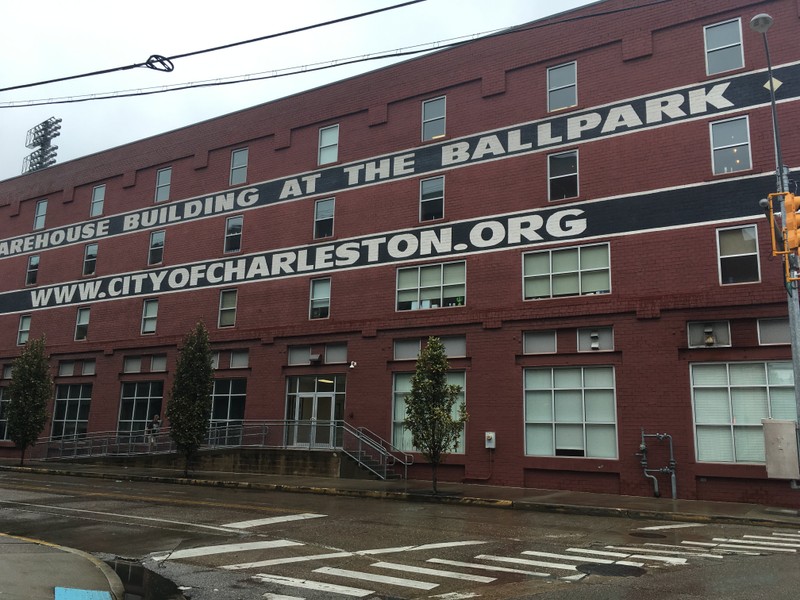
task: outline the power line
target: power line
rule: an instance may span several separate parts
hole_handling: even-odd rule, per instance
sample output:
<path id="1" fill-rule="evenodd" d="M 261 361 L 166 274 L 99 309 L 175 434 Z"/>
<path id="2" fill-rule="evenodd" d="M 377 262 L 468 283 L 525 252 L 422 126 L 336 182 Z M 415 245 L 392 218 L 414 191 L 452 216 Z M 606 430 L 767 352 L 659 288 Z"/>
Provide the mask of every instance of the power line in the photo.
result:
<path id="1" fill-rule="evenodd" d="M 172 61 L 188 57 L 217 51 L 297 33 L 344 22 L 396 9 L 423 2 L 427 0 L 410 0 L 403 3 L 307 26 L 300 27 L 295 29 L 223 45 L 166 57 L 159 55 L 151 55 L 145 62 L 95 71 L 87 73 L 8 87 L 0 88 L 0 92 L 10 91 L 83 78 L 143 67 L 169 72 L 174 69 Z"/>

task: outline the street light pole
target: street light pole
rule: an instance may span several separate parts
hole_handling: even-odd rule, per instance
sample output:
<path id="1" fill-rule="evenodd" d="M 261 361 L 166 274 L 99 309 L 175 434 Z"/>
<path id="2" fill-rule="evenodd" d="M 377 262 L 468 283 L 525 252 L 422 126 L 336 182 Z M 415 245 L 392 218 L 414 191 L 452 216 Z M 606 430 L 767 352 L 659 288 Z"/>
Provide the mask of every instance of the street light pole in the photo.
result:
<path id="1" fill-rule="evenodd" d="M 769 80 L 774 146 L 775 151 L 777 188 L 779 192 L 789 192 L 788 171 L 783 163 L 778 120 L 775 95 L 775 81 L 773 77 L 767 34 L 774 21 L 772 17 L 765 13 L 759 13 L 752 18 L 749 25 L 752 30 L 762 34 L 766 57 Z M 795 401 L 797 413 L 798 447 L 800 451 L 800 304 L 798 300 L 798 288 L 796 282 L 787 282 L 788 298 L 788 311 Z M 797 263 L 790 254 L 783 259 L 789 261 L 790 273 L 791 277 L 797 277 Z M 785 202 L 781 202 L 781 216 L 785 227 L 786 221 Z"/>

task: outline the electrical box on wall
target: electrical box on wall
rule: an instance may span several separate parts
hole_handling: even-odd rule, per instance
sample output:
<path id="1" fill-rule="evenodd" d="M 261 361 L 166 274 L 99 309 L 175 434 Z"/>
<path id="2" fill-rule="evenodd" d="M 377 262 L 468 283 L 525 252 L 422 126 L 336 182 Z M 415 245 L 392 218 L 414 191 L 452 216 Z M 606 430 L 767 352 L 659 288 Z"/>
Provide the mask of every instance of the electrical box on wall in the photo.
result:
<path id="1" fill-rule="evenodd" d="M 798 459 L 798 453 L 796 423 L 790 420 L 762 419 L 765 441 L 766 466 L 768 478 L 783 479 L 800 479 L 800 463 Z"/>
<path id="2" fill-rule="evenodd" d="M 496 446 L 496 436 L 495 432 L 490 432 L 486 431 L 485 434 L 485 448 L 490 449 L 494 449 Z"/>

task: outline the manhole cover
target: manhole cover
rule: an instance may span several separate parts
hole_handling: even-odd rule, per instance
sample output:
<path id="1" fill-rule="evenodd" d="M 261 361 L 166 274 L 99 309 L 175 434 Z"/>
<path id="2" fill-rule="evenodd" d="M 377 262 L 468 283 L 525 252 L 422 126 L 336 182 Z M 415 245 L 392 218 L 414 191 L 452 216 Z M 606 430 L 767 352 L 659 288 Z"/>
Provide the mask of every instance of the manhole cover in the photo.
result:
<path id="1" fill-rule="evenodd" d="M 656 533 L 652 532 L 634 531 L 635 532 L 629 532 L 628 536 L 629 535 L 635 537 L 657 539 L 664 538 L 667 536 L 664 534 Z"/>
<path id="2" fill-rule="evenodd" d="M 614 577 L 637 577 L 646 573 L 645 569 L 638 567 L 625 565 L 611 564 L 583 564 L 576 567 L 579 572 L 587 574 Z"/>

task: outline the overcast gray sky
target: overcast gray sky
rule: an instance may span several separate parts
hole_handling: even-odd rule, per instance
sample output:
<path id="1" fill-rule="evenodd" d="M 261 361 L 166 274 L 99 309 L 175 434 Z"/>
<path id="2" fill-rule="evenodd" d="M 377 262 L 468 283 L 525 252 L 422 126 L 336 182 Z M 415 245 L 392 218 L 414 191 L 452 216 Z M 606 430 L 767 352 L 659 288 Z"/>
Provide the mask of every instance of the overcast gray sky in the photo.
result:
<path id="1" fill-rule="evenodd" d="M 20 175 L 24 158 L 32 151 L 25 147 L 26 131 L 52 116 L 63 119 L 60 137 L 56 138 L 59 163 L 311 88 L 389 64 L 386 59 L 262 81 L 136 97 L 30 107 L 8 107 L 10 103 L 138 89 L 273 71 L 355 57 L 482 33 L 523 23 L 589 3 L 583 0 L 428 0 L 414 5 L 310 31 L 175 61 L 175 71 L 166 73 L 143 68 L 0 93 L 0 181 Z M 151 54 L 170 56 L 272 34 L 400 3 L 404 0 L 239 0 L 235 2 L 154 0 L 116 2 L 105 0 L 40 0 L 34 3 L 4 2 L 0 14 L 0 88 L 35 82 L 144 62 Z"/>

